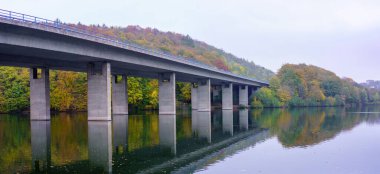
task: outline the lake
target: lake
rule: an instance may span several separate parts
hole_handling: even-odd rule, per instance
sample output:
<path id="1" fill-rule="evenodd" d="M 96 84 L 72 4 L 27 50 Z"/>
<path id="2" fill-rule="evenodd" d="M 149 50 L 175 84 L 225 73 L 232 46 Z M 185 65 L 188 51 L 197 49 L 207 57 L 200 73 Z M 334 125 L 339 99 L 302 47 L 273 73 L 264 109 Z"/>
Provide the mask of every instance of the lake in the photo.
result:
<path id="1" fill-rule="evenodd" d="M 211 112 L 202 112 L 192 111 L 188 109 L 178 110 L 176 115 L 160 115 L 156 112 L 148 111 L 142 111 L 128 115 L 114 115 L 112 121 L 87 121 L 87 113 L 63 113 L 53 114 L 50 121 L 30 121 L 28 115 L 0 114 L 0 173 L 343 173 L 380 173 L 380 106 L 367 106 L 354 108 L 309 108 L 287 109 L 215 110 Z"/>

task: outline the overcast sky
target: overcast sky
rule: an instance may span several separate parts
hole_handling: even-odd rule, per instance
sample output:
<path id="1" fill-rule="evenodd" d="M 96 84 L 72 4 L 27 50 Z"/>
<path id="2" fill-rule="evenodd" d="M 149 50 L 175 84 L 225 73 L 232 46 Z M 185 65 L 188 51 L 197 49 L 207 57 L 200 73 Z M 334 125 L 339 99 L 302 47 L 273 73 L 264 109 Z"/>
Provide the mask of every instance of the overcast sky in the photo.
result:
<path id="1" fill-rule="evenodd" d="M 231 0 L 227 1 L 219 0 L 163 0 L 157 1 L 149 0 L 63 0 L 59 1 L 53 0 L 1 0 L 0 8 L 52 19 L 58 18 L 66 22 L 80 22 L 86 24 L 101 24 L 121 26 L 137 25 L 156 28 L 163 31 L 172 31 L 183 34 L 188 34 L 195 39 L 208 43 L 240 57 L 253 61 L 276 72 L 284 63 L 303 63 L 316 65 L 333 71 L 342 77 L 350 77 L 359 82 L 369 79 L 380 80 L 380 0 L 374 0 L 245 0 Z"/>

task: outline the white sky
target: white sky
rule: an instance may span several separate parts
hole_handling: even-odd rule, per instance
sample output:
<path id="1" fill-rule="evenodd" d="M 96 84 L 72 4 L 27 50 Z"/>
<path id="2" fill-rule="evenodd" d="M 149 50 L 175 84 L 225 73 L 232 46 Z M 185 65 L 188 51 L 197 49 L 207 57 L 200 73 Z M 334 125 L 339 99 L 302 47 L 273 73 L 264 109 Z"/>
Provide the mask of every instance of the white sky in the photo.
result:
<path id="1" fill-rule="evenodd" d="M 285 63 L 302 63 L 313 64 L 333 71 L 340 76 L 350 77 L 359 82 L 369 79 L 380 80 L 380 0 L 317 0 L 258 0 L 189 0 L 185 1 L 177 0 L 162 0 L 158 1 L 136 0 L 63 0 L 59 1 L 51 0 L 1 0 L 0 8 L 51 19 L 58 18 L 66 22 L 90 24 L 101 24 L 122 26 L 137 25 L 156 28 L 163 31 L 172 31 L 183 34 L 187 34 L 196 39 L 208 43 L 240 57 L 247 59 L 272 70 L 276 71 Z"/>

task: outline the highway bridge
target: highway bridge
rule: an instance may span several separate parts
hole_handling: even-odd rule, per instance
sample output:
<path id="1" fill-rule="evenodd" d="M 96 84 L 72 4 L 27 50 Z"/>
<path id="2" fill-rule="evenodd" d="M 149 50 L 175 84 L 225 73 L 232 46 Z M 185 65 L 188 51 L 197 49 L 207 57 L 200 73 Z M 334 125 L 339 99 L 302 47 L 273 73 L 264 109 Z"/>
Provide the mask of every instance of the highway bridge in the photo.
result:
<path id="1" fill-rule="evenodd" d="M 88 88 L 88 120 L 112 120 L 111 114 L 128 114 L 127 77 L 135 77 L 154 78 L 159 80 L 159 115 L 176 114 L 175 103 L 176 99 L 175 86 L 177 81 L 192 83 L 192 109 L 207 112 L 211 110 L 211 94 L 212 86 L 218 86 L 222 91 L 222 108 L 226 110 L 233 110 L 233 87 L 238 88 L 239 105 L 248 106 L 249 95 L 262 86 L 268 86 L 268 83 L 238 75 L 203 64 L 192 59 L 175 56 L 159 51 L 109 37 L 87 32 L 72 25 L 65 24 L 59 21 L 54 21 L 0 9 L 0 66 L 17 66 L 30 68 L 30 86 L 31 120 L 50 120 L 49 69 L 65 70 L 81 72 L 87 72 Z"/>

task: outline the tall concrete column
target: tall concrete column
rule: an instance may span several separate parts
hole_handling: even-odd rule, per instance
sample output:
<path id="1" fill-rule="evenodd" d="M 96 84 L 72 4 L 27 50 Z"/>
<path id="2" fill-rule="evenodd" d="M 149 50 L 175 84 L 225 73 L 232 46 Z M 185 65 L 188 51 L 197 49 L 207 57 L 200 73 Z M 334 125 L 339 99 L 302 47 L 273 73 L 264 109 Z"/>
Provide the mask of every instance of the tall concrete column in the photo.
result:
<path id="1" fill-rule="evenodd" d="M 172 149 L 171 150 L 172 154 L 176 155 L 176 115 L 159 115 L 159 137 L 160 145 L 163 147 Z"/>
<path id="2" fill-rule="evenodd" d="M 192 108 L 193 110 L 197 110 L 198 108 L 198 89 L 196 85 L 197 84 L 193 84 L 191 90 L 191 102 Z"/>
<path id="3" fill-rule="evenodd" d="M 128 114 L 128 100 L 127 81 L 127 76 L 125 75 L 114 75 L 112 81 L 112 110 L 113 114 L 120 114 L 118 115 L 124 114 L 124 115 Z M 121 77 L 121 79 L 119 78 L 117 77 Z"/>
<path id="4" fill-rule="evenodd" d="M 202 80 L 199 80 L 198 85 L 198 111 L 205 111 L 210 112 L 211 110 L 211 99 L 210 82 L 211 84 L 210 79 L 206 79 Z"/>
<path id="5" fill-rule="evenodd" d="M 49 69 L 47 68 L 31 68 L 30 71 L 30 119 L 33 120 L 50 120 L 50 92 L 49 73 Z"/>
<path id="6" fill-rule="evenodd" d="M 159 115 L 175 115 L 176 113 L 176 90 L 175 85 L 176 87 L 176 82 L 175 73 L 161 73 L 159 76 Z"/>
<path id="7" fill-rule="evenodd" d="M 248 107 L 248 86 L 246 85 L 241 85 L 243 86 L 239 86 L 239 105 L 241 106 Z"/>
<path id="8" fill-rule="evenodd" d="M 110 83 L 111 78 L 110 74 L 111 70 L 111 66 L 110 63 L 97 62 L 93 63 L 89 63 L 88 66 L 87 78 L 88 80 L 88 120 L 111 120 L 111 81 Z"/>
<path id="9" fill-rule="evenodd" d="M 233 87 L 232 83 L 227 83 L 229 84 L 223 84 L 222 87 L 222 109 L 225 110 L 232 110 L 233 108 Z"/>
<path id="10" fill-rule="evenodd" d="M 91 121 L 89 122 L 88 123 L 88 159 L 89 157 L 91 172 L 112 173 L 112 135 L 111 122 L 107 121 Z M 93 169 L 97 171 L 91 171 Z M 99 171 L 100 169 L 104 171 Z"/>
<path id="11" fill-rule="evenodd" d="M 33 171 L 39 173 L 37 172 L 49 173 L 49 169 L 51 165 L 51 138 L 50 134 L 51 130 L 50 125 L 50 121 L 36 121 L 32 120 L 31 123 L 31 137 L 32 159 L 32 167 Z"/>

